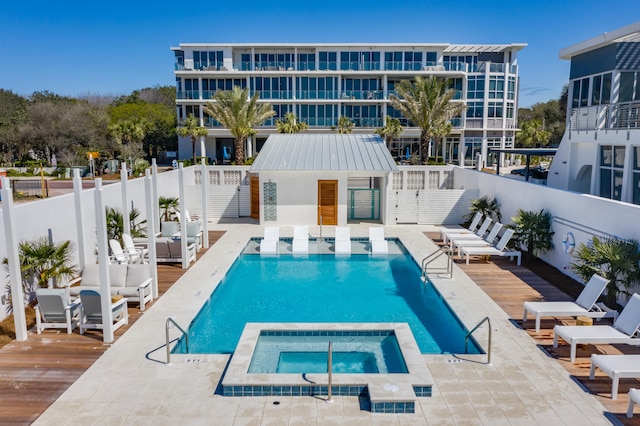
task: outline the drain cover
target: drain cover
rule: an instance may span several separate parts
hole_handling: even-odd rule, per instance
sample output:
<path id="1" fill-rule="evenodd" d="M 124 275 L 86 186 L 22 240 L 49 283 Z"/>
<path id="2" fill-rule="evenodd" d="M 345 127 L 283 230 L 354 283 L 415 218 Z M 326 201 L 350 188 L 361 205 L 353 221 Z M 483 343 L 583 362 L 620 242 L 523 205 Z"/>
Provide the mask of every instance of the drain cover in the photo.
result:
<path id="1" fill-rule="evenodd" d="M 388 383 L 383 386 L 383 387 L 385 391 L 392 392 L 394 393 L 399 391 L 399 387 L 396 385 L 389 383 Z"/>

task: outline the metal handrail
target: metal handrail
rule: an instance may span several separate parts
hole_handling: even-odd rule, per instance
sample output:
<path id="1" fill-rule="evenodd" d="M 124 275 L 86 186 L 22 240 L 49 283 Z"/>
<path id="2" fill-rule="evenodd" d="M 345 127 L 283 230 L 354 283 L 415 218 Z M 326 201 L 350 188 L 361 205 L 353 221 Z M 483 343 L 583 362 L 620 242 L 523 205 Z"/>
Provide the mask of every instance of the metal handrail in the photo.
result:
<path id="1" fill-rule="evenodd" d="M 332 343 L 333 342 L 329 341 L 328 348 L 328 359 L 327 363 L 328 375 L 328 397 L 326 401 L 326 403 L 333 403 L 332 392 Z"/>
<path id="2" fill-rule="evenodd" d="M 453 272 L 453 252 L 448 246 L 442 249 L 439 249 L 431 253 L 424 258 L 421 263 L 422 275 L 422 281 L 425 282 L 427 281 L 427 266 L 431 263 L 439 258 L 443 255 L 447 255 L 447 264 L 446 268 L 432 268 L 429 272 L 444 272 L 448 274 L 450 279 L 452 278 Z"/>
<path id="3" fill-rule="evenodd" d="M 487 354 L 488 356 L 486 364 L 491 365 L 491 348 L 492 332 L 490 318 L 487 316 L 476 325 L 465 337 L 465 353 L 467 353 L 467 345 L 469 337 L 485 322 L 487 322 L 489 327 L 488 340 L 488 347 Z"/>
<path id="4" fill-rule="evenodd" d="M 188 354 L 188 333 L 171 317 L 167 317 L 165 326 L 166 342 L 166 347 L 167 359 L 166 364 L 170 366 L 170 346 L 169 327 L 170 323 L 173 323 L 175 327 L 179 329 L 185 337 L 185 341 L 186 351 Z"/>

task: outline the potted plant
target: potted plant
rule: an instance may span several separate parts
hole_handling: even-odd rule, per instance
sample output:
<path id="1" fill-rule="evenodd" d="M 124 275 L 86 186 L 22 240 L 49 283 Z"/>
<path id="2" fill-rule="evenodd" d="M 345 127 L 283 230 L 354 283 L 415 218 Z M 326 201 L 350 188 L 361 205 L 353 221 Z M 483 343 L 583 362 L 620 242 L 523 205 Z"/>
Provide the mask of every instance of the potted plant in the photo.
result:
<path id="1" fill-rule="evenodd" d="M 482 197 L 471 201 L 471 205 L 469 209 L 469 213 L 465 217 L 465 223 L 468 225 L 477 212 L 483 213 L 483 216 L 488 216 L 497 221 L 501 221 L 500 205 L 496 199 L 490 199 L 487 195 Z"/>
<path id="2" fill-rule="evenodd" d="M 552 249 L 554 247 L 552 238 L 554 233 L 551 229 L 551 214 L 542 210 L 538 212 L 519 209 L 512 218 L 513 224 L 508 226 L 514 229 L 513 240 L 516 246 L 523 246 L 527 249 L 524 257 L 529 260 L 533 257 Z"/>
<path id="3" fill-rule="evenodd" d="M 178 231 L 177 221 L 178 223 L 179 200 L 177 197 L 159 197 L 158 204 L 159 202 L 161 228 L 162 236 L 169 236 L 174 234 Z"/>

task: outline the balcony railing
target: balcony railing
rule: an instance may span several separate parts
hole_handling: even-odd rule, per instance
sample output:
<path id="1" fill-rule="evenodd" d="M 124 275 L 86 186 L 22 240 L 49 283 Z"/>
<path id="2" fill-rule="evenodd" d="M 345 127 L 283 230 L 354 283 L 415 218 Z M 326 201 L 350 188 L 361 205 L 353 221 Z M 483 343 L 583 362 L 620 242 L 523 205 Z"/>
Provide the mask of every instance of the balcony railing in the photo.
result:
<path id="1" fill-rule="evenodd" d="M 602 105 L 578 108 L 572 108 L 570 117 L 569 128 L 576 131 L 587 130 L 626 129 L 640 129 L 640 102 L 629 102 L 609 105 Z"/>
<path id="2" fill-rule="evenodd" d="M 311 90 L 296 90 L 296 99 L 338 99 L 338 91 L 325 91 L 315 90 L 317 91 Z"/>
<path id="3" fill-rule="evenodd" d="M 340 95 L 340 99 L 362 99 L 366 100 L 383 99 L 383 92 L 380 90 L 369 90 L 367 91 L 343 91 Z"/>

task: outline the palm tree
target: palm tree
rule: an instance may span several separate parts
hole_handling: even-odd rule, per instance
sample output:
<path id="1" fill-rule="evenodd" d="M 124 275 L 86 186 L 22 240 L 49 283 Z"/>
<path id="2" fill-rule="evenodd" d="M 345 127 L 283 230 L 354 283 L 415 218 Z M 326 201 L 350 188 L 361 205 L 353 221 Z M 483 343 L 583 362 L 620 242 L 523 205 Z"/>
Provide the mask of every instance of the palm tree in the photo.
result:
<path id="1" fill-rule="evenodd" d="M 177 214 L 179 206 L 179 199 L 176 197 L 165 197 L 161 196 L 158 201 L 159 207 L 161 211 L 160 220 L 163 222 L 173 221 L 177 218 Z"/>
<path id="2" fill-rule="evenodd" d="M 298 133 L 305 130 L 309 127 L 306 122 L 298 121 L 297 116 L 293 112 L 289 112 L 285 114 L 284 120 L 278 119 L 276 121 L 276 129 L 278 133 Z"/>
<path id="3" fill-rule="evenodd" d="M 110 239 L 118 239 L 122 245 L 123 242 L 121 237 L 124 230 L 123 216 L 120 210 L 106 206 L 107 238 Z M 131 237 L 138 238 L 146 237 L 145 229 L 141 226 L 147 221 L 145 220 L 138 222 L 140 212 L 137 208 L 133 208 L 129 213 L 130 229 Z"/>
<path id="4" fill-rule="evenodd" d="M 354 124 L 348 117 L 344 116 L 340 116 L 338 120 L 338 127 L 337 125 L 338 134 L 351 134 Z"/>
<path id="5" fill-rule="evenodd" d="M 501 215 L 499 202 L 495 198 L 491 199 L 487 196 L 482 197 L 471 201 L 471 205 L 469 209 L 469 213 L 465 217 L 465 221 L 469 223 L 475 215 L 476 213 L 480 212 L 483 216 L 487 216 L 499 222 L 500 222 L 502 217 Z"/>
<path id="6" fill-rule="evenodd" d="M 391 150 L 391 142 L 396 138 L 400 136 L 404 130 L 400 123 L 400 119 L 386 116 L 385 126 L 381 128 L 376 130 L 375 133 L 379 135 L 385 139 L 388 149 Z"/>
<path id="7" fill-rule="evenodd" d="M 216 91 L 213 98 L 215 102 L 208 102 L 204 109 L 206 112 L 228 129 L 234 137 L 235 155 L 235 160 L 237 164 L 244 164 L 244 142 L 248 137 L 256 134 L 254 127 L 260 125 L 275 114 L 275 112 L 269 103 L 258 103 L 259 99 L 259 93 L 257 92 L 249 99 L 249 89 L 242 89 L 238 86 L 234 86 L 231 91 Z"/>
<path id="8" fill-rule="evenodd" d="M 457 92 L 453 89 L 448 88 L 448 80 L 436 78 L 432 76 L 426 79 L 417 76 L 414 83 L 404 79 L 396 86 L 396 90 L 400 97 L 390 94 L 389 99 L 393 107 L 401 113 L 421 130 L 420 140 L 421 144 L 421 160 L 424 165 L 428 159 L 428 146 L 431 139 L 436 139 L 436 155 L 437 155 L 439 139 L 445 137 L 451 130 L 451 120 L 462 112 L 466 107 L 465 103 L 451 102 Z"/>
<path id="9" fill-rule="evenodd" d="M 192 156 L 193 162 L 192 164 L 196 165 L 196 150 L 195 148 L 196 138 L 201 136 L 205 136 L 209 133 L 206 128 L 199 125 L 199 120 L 195 118 L 192 113 L 185 121 L 183 126 L 177 128 L 177 132 L 179 136 L 184 137 L 190 137 L 192 145 Z"/>
<path id="10" fill-rule="evenodd" d="M 123 120 L 111 124 L 108 128 L 109 131 L 119 145 L 123 145 L 123 156 L 126 160 L 127 154 L 125 151 L 125 146 L 129 146 L 129 156 L 138 156 L 142 149 L 140 144 L 147 134 L 148 124 L 143 120 Z"/>
<path id="11" fill-rule="evenodd" d="M 638 242 L 634 240 L 626 241 L 611 237 L 601 239 L 595 236 L 588 244 L 580 243 L 573 256 L 576 260 L 569 267 L 586 282 L 596 273 L 610 280 L 606 288 L 605 303 L 610 307 L 615 307 L 619 293 L 630 295 L 629 289 L 640 281 L 640 255 Z"/>
<path id="12" fill-rule="evenodd" d="M 513 239 L 517 245 L 523 245 L 527 248 L 526 255 L 529 258 L 553 249 L 554 245 L 552 240 L 554 233 L 551 229 L 551 214 L 542 210 L 538 212 L 518 209 L 515 216 L 512 218 L 513 224 L 509 226 L 514 229 Z"/>

